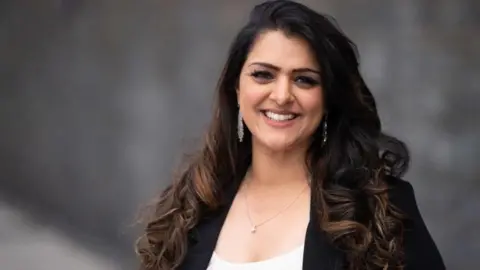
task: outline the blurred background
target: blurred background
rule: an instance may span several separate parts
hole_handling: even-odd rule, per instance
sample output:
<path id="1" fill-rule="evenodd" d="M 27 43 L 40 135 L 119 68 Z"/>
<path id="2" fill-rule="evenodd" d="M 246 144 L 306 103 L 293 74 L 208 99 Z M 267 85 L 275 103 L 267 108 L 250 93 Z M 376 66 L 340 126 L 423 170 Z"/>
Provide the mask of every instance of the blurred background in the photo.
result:
<path id="1" fill-rule="evenodd" d="M 5 270 L 82 269 L 86 270 L 135 269 L 133 243 L 137 234 L 133 226 L 137 211 L 169 182 L 172 170 L 185 151 L 195 146 L 209 119 L 213 92 L 231 40 L 246 20 L 251 7 L 262 1 L 244 0 L 1 0 L 0 5 L 0 269 Z M 420 209 L 449 269 L 475 269 L 479 266 L 480 236 L 480 140 L 480 115 L 478 78 L 480 70 L 480 0 L 362 0 L 312 0 L 302 2 L 319 11 L 333 15 L 346 33 L 357 43 L 361 55 L 362 71 L 377 100 L 385 130 L 408 142 L 411 149 L 413 164 L 405 178 L 414 186 Z"/>

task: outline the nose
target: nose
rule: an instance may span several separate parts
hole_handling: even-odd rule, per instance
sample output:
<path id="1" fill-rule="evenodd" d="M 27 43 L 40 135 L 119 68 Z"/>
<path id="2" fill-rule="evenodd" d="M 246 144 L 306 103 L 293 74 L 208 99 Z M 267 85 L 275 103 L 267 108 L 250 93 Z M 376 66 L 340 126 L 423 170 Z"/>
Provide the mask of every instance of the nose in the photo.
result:
<path id="1" fill-rule="evenodd" d="M 272 91 L 270 95 L 271 99 L 277 103 L 279 105 L 283 105 L 287 104 L 293 100 L 292 87 L 292 86 L 289 79 L 284 77 L 285 78 L 280 78 L 278 79 L 273 87 Z"/>

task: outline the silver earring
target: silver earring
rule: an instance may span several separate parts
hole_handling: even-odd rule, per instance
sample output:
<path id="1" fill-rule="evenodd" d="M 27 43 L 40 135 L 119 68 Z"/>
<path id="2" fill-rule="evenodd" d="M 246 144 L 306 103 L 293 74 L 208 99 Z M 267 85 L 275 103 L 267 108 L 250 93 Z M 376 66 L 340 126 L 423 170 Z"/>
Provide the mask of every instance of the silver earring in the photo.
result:
<path id="1" fill-rule="evenodd" d="M 240 111 L 239 109 L 238 115 L 237 132 L 239 142 L 241 142 L 243 141 L 244 133 L 244 129 L 242 116 Z"/>
<path id="2" fill-rule="evenodd" d="M 327 129 L 328 129 L 327 119 L 327 115 L 326 114 L 323 124 L 323 134 L 322 147 L 324 147 L 327 141 L 328 135 Z"/>

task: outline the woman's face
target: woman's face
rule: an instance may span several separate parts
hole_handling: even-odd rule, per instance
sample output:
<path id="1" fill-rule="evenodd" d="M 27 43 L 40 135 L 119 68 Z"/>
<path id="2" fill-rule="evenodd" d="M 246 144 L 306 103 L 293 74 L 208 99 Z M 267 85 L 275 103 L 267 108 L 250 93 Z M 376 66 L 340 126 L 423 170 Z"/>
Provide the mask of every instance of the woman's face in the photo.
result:
<path id="1" fill-rule="evenodd" d="M 324 110 L 320 73 L 320 68 L 311 49 L 306 41 L 300 38 L 285 35 L 282 31 L 271 30 L 263 33 L 258 36 L 247 58 L 240 75 L 237 92 L 240 108 L 245 124 L 251 132 L 254 145 L 259 144 L 273 151 L 283 151 L 298 147 L 304 147 L 308 146 L 311 136 L 318 126 L 322 118 Z"/>

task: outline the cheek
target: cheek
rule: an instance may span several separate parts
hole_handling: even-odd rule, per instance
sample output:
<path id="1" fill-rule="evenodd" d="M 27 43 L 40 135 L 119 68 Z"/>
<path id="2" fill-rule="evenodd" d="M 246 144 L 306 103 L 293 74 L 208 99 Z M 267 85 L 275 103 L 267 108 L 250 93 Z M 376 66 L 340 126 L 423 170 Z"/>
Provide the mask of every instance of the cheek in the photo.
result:
<path id="1" fill-rule="evenodd" d="M 261 93 L 254 91 L 245 91 L 243 97 L 243 101 L 244 109 L 246 110 L 250 110 L 255 109 L 259 105 L 261 104 L 263 99 L 263 95 Z"/>
<path id="2" fill-rule="evenodd" d="M 323 95 L 320 89 L 314 92 L 310 93 L 309 93 L 302 98 L 302 105 L 303 109 L 307 112 L 308 116 L 313 120 L 317 119 L 321 119 L 325 110 L 324 109 Z"/>
<path id="3" fill-rule="evenodd" d="M 304 126 L 307 130 L 305 131 L 308 133 L 313 133 L 317 129 L 320 124 L 325 112 L 322 98 L 318 96 L 309 96 L 309 98 L 305 99 L 302 105 L 304 112 L 306 112 L 306 116 L 304 119 Z"/>
<path id="4" fill-rule="evenodd" d="M 253 107 L 255 107 L 262 102 L 265 98 L 265 93 L 266 93 L 264 89 L 262 89 L 262 86 L 257 84 L 253 82 L 247 78 L 241 80 L 239 86 L 239 98 L 245 110 L 249 110 Z"/>

